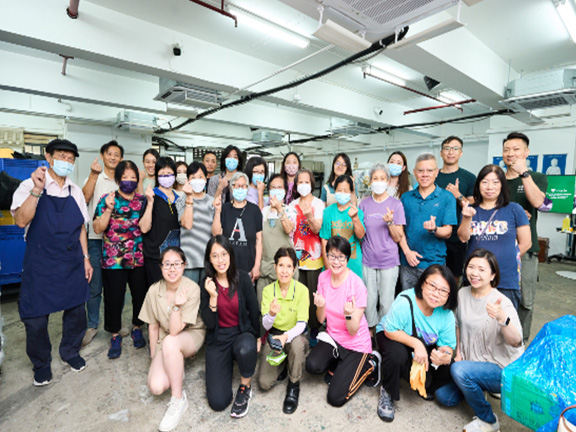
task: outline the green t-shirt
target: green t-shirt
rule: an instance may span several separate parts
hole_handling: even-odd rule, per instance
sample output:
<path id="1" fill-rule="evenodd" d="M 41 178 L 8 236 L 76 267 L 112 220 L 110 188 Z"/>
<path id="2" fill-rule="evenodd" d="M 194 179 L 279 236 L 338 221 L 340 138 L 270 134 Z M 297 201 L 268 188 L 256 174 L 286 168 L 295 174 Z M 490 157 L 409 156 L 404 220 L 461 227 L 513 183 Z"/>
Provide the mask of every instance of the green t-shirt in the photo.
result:
<path id="1" fill-rule="evenodd" d="M 307 323 L 309 316 L 309 295 L 308 288 L 304 285 L 296 280 L 292 279 L 286 297 L 282 297 L 281 290 L 278 281 L 266 286 L 263 290 L 261 308 L 261 312 L 262 316 L 268 314 L 271 303 L 274 297 L 280 303 L 281 307 L 274 321 L 273 327 L 284 332 L 288 331 L 294 327 L 300 321 Z"/>
<path id="2" fill-rule="evenodd" d="M 446 173 L 439 172 L 435 183 L 444 190 L 451 183 L 455 185 L 458 178 L 459 185 L 458 189 L 463 196 L 467 198 L 473 195 L 474 186 L 476 181 L 476 176 L 470 172 L 460 167 L 458 170 L 452 173 L 444 174 Z M 453 241 L 451 242 L 459 241 L 457 234 L 457 230 L 461 220 L 461 212 L 462 208 L 458 202 L 456 208 L 457 211 L 458 225 L 454 225 L 451 237 L 446 241 Z"/>
<path id="3" fill-rule="evenodd" d="M 510 200 L 517 203 L 530 214 L 529 222 L 530 222 L 531 237 L 532 245 L 528 252 L 534 253 L 538 253 L 539 249 L 537 229 L 538 210 L 531 205 L 524 191 L 524 187 L 522 178 L 518 177 L 514 179 L 508 179 L 507 181 L 510 193 Z M 548 184 L 548 180 L 546 175 L 537 172 L 529 171 L 532 178 L 535 183 L 542 192 L 546 193 Z"/>

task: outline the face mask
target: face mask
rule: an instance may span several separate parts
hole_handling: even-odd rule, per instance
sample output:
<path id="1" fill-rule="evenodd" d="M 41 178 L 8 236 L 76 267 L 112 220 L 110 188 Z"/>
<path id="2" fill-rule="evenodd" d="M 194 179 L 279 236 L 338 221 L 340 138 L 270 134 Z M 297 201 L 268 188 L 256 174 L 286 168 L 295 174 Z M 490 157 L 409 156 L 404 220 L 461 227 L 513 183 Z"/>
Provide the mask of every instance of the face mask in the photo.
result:
<path id="1" fill-rule="evenodd" d="M 239 159 L 231 158 L 226 158 L 225 160 L 225 164 L 226 168 L 230 171 L 233 171 L 237 169 L 239 161 L 237 160 Z"/>
<path id="2" fill-rule="evenodd" d="M 375 181 L 371 183 L 371 191 L 377 195 L 379 195 L 383 193 L 387 190 L 388 183 L 383 181 Z"/>
<path id="3" fill-rule="evenodd" d="M 176 182 L 177 180 L 178 184 L 183 185 L 185 184 L 187 180 L 187 176 L 186 173 L 178 173 L 176 176 Z"/>
<path id="4" fill-rule="evenodd" d="M 271 190 L 270 191 L 270 196 L 275 198 L 276 199 L 281 202 L 284 200 L 286 194 L 284 189 L 273 189 Z"/>
<path id="5" fill-rule="evenodd" d="M 197 178 L 199 179 L 194 179 L 190 180 L 190 184 L 192 188 L 195 193 L 199 193 L 203 191 L 205 187 L 206 183 L 206 179 Z"/>
<path id="6" fill-rule="evenodd" d="M 391 176 L 395 177 L 399 176 L 402 172 L 402 166 L 395 164 L 389 163 L 388 166 L 390 173 Z"/>
<path id="7" fill-rule="evenodd" d="M 138 185 L 138 181 L 122 180 L 124 181 L 120 181 L 119 188 L 123 193 L 130 194 L 134 192 Z"/>
<path id="8" fill-rule="evenodd" d="M 264 174 L 253 174 L 252 179 L 253 184 L 254 184 L 256 187 L 258 182 L 263 182 L 265 177 Z"/>
<path id="9" fill-rule="evenodd" d="M 235 188 L 237 189 L 233 189 L 233 197 L 236 201 L 241 202 L 242 202 L 245 200 L 246 200 L 248 190 L 243 188 Z"/>
<path id="10" fill-rule="evenodd" d="M 73 173 L 74 169 L 74 164 L 64 161 L 54 159 L 52 168 L 55 173 L 60 177 L 66 177 Z"/>
<path id="11" fill-rule="evenodd" d="M 298 164 L 286 164 L 285 167 L 285 171 L 288 175 L 293 176 L 298 172 Z"/>
<path id="12" fill-rule="evenodd" d="M 171 188 L 173 185 L 175 181 L 175 175 L 165 175 L 161 176 L 158 176 L 158 181 L 160 185 L 161 186 L 165 188 Z"/>
<path id="13" fill-rule="evenodd" d="M 300 196 L 305 197 L 311 193 L 311 186 L 310 184 L 306 184 L 302 183 L 304 184 L 300 184 L 297 186 L 297 190 L 300 195 Z"/>
<path id="14" fill-rule="evenodd" d="M 338 204 L 342 205 L 346 205 L 351 199 L 351 195 L 350 193 L 346 193 L 336 192 L 335 194 L 335 198 Z"/>

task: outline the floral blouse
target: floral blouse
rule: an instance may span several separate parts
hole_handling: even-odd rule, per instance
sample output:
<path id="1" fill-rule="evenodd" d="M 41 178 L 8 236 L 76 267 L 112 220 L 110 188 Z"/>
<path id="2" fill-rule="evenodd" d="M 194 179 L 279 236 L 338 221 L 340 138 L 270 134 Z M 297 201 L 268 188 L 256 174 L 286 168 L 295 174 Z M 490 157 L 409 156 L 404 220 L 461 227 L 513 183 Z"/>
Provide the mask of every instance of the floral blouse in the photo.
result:
<path id="1" fill-rule="evenodd" d="M 145 205 L 146 199 L 144 195 L 136 193 L 131 201 L 126 200 L 116 190 L 115 195 L 115 202 L 109 224 L 103 233 L 103 241 L 101 267 L 104 269 L 132 269 L 136 267 L 143 267 L 144 261 L 142 235 L 139 225 L 140 218 Z M 103 195 L 100 199 L 95 209 L 94 220 L 100 217 L 104 212 L 106 208 L 105 202 L 107 195 Z"/>

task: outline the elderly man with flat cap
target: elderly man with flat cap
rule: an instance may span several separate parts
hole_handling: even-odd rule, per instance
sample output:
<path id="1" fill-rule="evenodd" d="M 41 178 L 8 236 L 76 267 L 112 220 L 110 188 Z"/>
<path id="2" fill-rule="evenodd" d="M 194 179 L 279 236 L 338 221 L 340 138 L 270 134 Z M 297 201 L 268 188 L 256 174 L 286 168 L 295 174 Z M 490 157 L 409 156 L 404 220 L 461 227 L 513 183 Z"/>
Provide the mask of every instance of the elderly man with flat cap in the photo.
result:
<path id="1" fill-rule="evenodd" d="M 89 291 L 89 283 L 93 270 L 89 260 L 85 223 L 89 220 L 86 203 L 81 189 L 68 178 L 73 173 L 75 160 L 79 155 L 76 145 L 67 140 L 55 139 L 46 146 L 46 158 L 50 168 L 39 167 L 32 173 L 31 178 L 23 181 L 14 194 L 11 210 L 17 225 L 26 228 L 26 245 L 19 303 L 19 312 L 26 329 L 26 351 L 33 364 L 35 386 L 46 386 L 52 381 L 51 360 L 51 346 L 48 330 L 49 315 L 63 310 L 63 328 L 59 351 L 62 362 L 70 367 L 72 371 L 78 372 L 86 368 L 86 362 L 79 354 L 81 343 L 87 327 L 85 307 Z"/>

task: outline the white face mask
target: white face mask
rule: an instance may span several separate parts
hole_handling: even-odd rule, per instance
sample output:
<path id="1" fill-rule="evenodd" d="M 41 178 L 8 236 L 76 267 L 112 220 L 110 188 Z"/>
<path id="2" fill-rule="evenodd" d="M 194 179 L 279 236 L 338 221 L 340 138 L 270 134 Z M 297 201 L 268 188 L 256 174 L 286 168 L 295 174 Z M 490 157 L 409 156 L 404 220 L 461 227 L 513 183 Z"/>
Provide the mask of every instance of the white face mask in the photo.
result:
<path id="1" fill-rule="evenodd" d="M 176 178 L 176 182 L 181 185 L 183 185 L 185 184 L 187 180 L 187 177 L 186 173 L 177 173 Z"/>
<path id="2" fill-rule="evenodd" d="M 297 186 L 297 190 L 300 195 L 300 196 L 305 197 L 311 193 L 311 185 L 309 184 L 302 183 Z"/>
<path id="3" fill-rule="evenodd" d="M 203 191 L 205 187 L 206 183 L 206 180 L 201 178 L 196 178 L 198 179 L 194 179 L 190 180 L 190 184 L 192 188 L 195 193 L 199 193 Z"/>
<path id="4" fill-rule="evenodd" d="M 379 181 L 375 181 L 371 183 L 371 191 L 377 195 L 379 195 L 383 193 L 387 190 L 388 183 L 387 182 Z"/>

